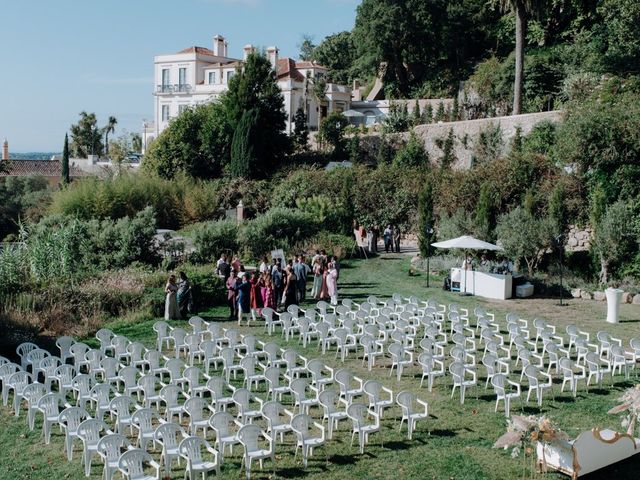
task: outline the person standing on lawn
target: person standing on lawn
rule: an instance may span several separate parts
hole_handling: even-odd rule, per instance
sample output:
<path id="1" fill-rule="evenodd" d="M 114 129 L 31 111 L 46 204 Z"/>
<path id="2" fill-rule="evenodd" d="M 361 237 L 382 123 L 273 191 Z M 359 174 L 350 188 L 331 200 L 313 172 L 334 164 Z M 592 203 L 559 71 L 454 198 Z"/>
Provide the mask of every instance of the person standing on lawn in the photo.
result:
<path id="1" fill-rule="evenodd" d="M 293 267 L 293 272 L 297 279 L 296 286 L 298 303 L 305 300 L 306 292 L 307 269 L 304 263 L 304 259 L 301 255 L 297 255 Z"/>
<path id="2" fill-rule="evenodd" d="M 244 273 L 242 277 L 242 281 L 233 288 L 237 292 L 238 315 L 238 325 L 240 325 L 243 318 L 246 318 L 248 325 L 250 320 L 251 283 L 249 282 L 249 273 Z"/>
<path id="3" fill-rule="evenodd" d="M 329 271 L 326 278 L 327 287 L 327 291 L 329 295 L 331 305 L 337 305 L 338 301 L 337 275 L 338 277 L 337 271 L 333 262 L 329 263 Z"/>
<path id="4" fill-rule="evenodd" d="M 392 240 L 393 234 L 393 230 L 391 229 L 391 225 L 388 225 L 385 229 L 383 233 L 384 244 L 385 248 L 385 253 L 389 253 L 389 248 L 393 252 Z"/>

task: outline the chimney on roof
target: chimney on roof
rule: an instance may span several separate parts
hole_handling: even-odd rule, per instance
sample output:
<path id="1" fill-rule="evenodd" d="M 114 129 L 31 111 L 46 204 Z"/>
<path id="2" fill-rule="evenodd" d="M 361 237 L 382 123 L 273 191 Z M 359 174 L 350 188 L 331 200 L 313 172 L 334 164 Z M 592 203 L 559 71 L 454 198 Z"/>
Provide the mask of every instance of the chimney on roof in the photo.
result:
<path id="1" fill-rule="evenodd" d="M 279 54 L 278 48 L 274 46 L 272 46 L 267 48 L 266 53 L 267 51 L 267 56 L 273 67 L 275 71 L 276 69 L 277 71 L 278 56 L 278 52 Z"/>
<path id="2" fill-rule="evenodd" d="M 243 61 L 244 59 L 245 63 L 249 55 L 255 51 L 254 45 L 248 44 L 244 46 L 243 51 L 244 52 L 243 57 Z"/>
<path id="3" fill-rule="evenodd" d="M 7 139 L 5 138 L 4 140 L 2 152 L 2 160 L 4 161 L 8 161 L 9 159 L 9 145 Z"/>
<path id="4" fill-rule="evenodd" d="M 228 44 L 225 41 L 224 37 L 220 35 L 216 35 L 213 40 L 213 51 L 216 56 L 227 57 L 227 48 Z"/>

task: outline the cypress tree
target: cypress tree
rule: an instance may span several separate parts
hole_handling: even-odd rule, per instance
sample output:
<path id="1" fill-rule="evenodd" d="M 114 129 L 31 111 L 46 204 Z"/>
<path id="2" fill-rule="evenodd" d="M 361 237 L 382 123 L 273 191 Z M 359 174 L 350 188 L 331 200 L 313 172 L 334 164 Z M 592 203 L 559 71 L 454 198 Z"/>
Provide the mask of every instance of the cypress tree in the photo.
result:
<path id="1" fill-rule="evenodd" d="M 419 245 L 419 247 L 422 257 L 426 257 L 430 252 L 430 245 L 434 235 L 428 231 L 433 229 L 433 210 L 434 206 L 433 193 L 433 186 L 430 178 L 428 179 L 419 195 L 418 202 Z"/>
<path id="2" fill-rule="evenodd" d="M 69 157 L 69 151 L 68 134 L 65 134 L 65 137 L 62 157 L 61 174 L 61 178 L 63 185 L 68 185 L 70 182 Z"/>
<path id="3" fill-rule="evenodd" d="M 418 98 L 417 100 L 416 98 L 414 108 L 412 112 L 412 123 L 414 126 L 420 124 L 422 119 L 421 111 Z"/>
<path id="4" fill-rule="evenodd" d="M 238 125 L 234 133 L 231 148 L 231 161 L 229 165 L 229 175 L 236 177 L 249 178 L 256 167 L 257 161 L 254 149 L 254 136 L 257 123 L 258 112 L 253 108 L 244 112 Z"/>
<path id="5" fill-rule="evenodd" d="M 475 225 L 479 236 L 486 241 L 492 241 L 495 228 L 495 203 L 491 185 L 487 181 L 481 185 L 480 193 L 475 213 Z"/>
<path id="6" fill-rule="evenodd" d="M 295 115 L 294 120 L 294 131 L 292 137 L 294 147 L 297 152 L 302 152 L 308 150 L 308 142 L 309 132 L 306 120 L 306 116 L 302 108 L 298 108 Z"/>

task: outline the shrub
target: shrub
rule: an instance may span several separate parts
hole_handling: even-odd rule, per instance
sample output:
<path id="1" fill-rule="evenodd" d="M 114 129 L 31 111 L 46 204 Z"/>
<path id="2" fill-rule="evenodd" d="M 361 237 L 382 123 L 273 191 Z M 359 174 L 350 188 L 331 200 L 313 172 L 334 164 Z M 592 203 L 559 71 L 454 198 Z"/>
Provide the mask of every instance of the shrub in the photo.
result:
<path id="1" fill-rule="evenodd" d="M 350 258 L 356 253 L 356 245 L 354 237 L 345 235 L 332 233 L 326 230 L 323 230 L 309 239 L 299 243 L 294 247 L 295 251 L 301 251 L 309 253 L 324 249 L 328 255 L 334 255 L 340 258 Z"/>
<path id="2" fill-rule="evenodd" d="M 309 238 L 319 231 L 320 224 L 312 215 L 296 210 L 281 208 L 274 208 L 253 220 L 246 222 L 240 230 L 239 241 L 247 256 L 256 259 L 274 249 L 281 248 L 287 250 L 299 242 Z"/>
<path id="3" fill-rule="evenodd" d="M 41 216 L 42 212 L 48 205 L 50 201 L 51 190 L 48 183 L 44 177 L 5 177 L 0 179 L 0 241 L 11 234 L 17 234 L 19 229 L 19 220 L 38 220 Z"/>
<path id="4" fill-rule="evenodd" d="M 235 221 L 225 220 L 220 221 L 210 222 L 201 224 L 195 227 L 193 233 L 194 245 L 196 249 L 193 260 L 199 263 L 203 263 L 215 261 L 221 253 L 238 252 L 238 227 Z"/>
<path id="5" fill-rule="evenodd" d="M 297 207 L 302 211 L 311 215 L 328 231 L 348 233 L 351 225 L 351 218 L 349 218 L 347 210 L 342 203 L 326 195 L 314 195 L 296 200 Z"/>
<path id="6" fill-rule="evenodd" d="M 424 167 L 428 166 L 429 158 L 427 151 L 425 149 L 423 141 L 412 131 L 410 134 L 407 144 L 397 152 L 393 161 L 396 166 L 403 167 Z"/>

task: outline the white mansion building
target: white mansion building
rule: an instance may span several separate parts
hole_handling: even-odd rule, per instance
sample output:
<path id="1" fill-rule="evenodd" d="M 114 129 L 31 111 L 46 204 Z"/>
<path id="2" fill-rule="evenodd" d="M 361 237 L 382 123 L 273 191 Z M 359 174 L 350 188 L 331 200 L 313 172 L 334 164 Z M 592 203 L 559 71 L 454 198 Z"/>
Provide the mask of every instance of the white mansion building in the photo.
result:
<path id="1" fill-rule="evenodd" d="M 247 57 L 255 48 L 251 45 L 245 45 L 243 60 L 228 57 L 228 44 L 222 36 L 216 35 L 213 40 L 213 49 L 193 46 L 173 54 L 155 56 L 154 62 L 155 77 L 154 108 L 155 122 L 144 124 L 143 139 L 143 149 L 168 126 L 169 121 L 188 107 L 217 100 L 221 94 L 227 90 L 229 81 L 238 69 L 242 68 Z M 283 94 L 286 114 L 286 131 L 290 134 L 294 127 L 294 116 L 299 107 L 305 111 L 309 128 L 315 131 L 318 127 L 318 113 L 323 119 L 331 112 L 341 112 L 349 109 L 351 105 L 351 88 L 347 86 L 327 83 L 325 98 L 321 100 L 319 105 L 313 93 L 314 81 L 326 75 L 327 69 L 312 62 L 296 61 L 290 58 L 279 58 L 277 47 L 270 47 L 265 51 L 276 71 L 278 84 Z"/>

